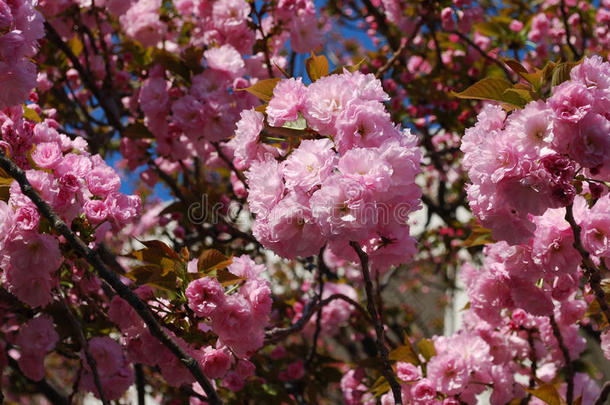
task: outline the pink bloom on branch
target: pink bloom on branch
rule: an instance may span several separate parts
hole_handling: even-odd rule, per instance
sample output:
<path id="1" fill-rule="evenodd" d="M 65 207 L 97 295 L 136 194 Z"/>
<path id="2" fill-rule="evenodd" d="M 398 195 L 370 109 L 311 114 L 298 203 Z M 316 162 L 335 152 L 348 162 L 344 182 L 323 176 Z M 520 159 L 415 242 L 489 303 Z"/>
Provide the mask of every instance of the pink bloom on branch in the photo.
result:
<path id="1" fill-rule="evenodd" d="M 52 319 L 48 315 L 44 315 L 31 320 L 20 330 L 15 343 L 21 348 L 21 356 L 18 361 L 19 367 L 28 378 L 37 381 L 42 379 L 45 373 L 44 368 L 44 358 L 47 352 L 54 348 L 60 337 L 55 330 Z"/>
<path id="2" fill-rule="evenodd" d="M 281 80 L 275 87 L 273 91 L 273 96 L 269 102 L 266 111 L 268 121 L 269 125 L 279 127 L 290 121 L 296 121 L 299 117 L 299 112 L 302 111 L 307 89 L 303 84 L 300 78 L 291 78 L 287 80 Z"/>
<path id="3" fill-rule="evenodd" d="M 193 281 L 189 284 L 185 292 L 188 301 L 188 305 L 198 317 L 208 317 L 219 307 L 223 305 L 225 297 L 223 286 L 214 278 L 204 277 Z"/>
<path id="4" fill-rule="evenodd" d="M 109 337 L 94 337 L 88 343 L 90 352 L 95 362 L 102 388 L 106 397 L 112 400 L 120 398 L 134 381 L 133 371 L 122 350 L 120 344 Z M 81 387 L 93 393 L 99 398 L 100 395 L 94 382 L 93 374 L 89 365 L 83 352 L 81 353 L 82 363 L 85 369 L 80 382 Z"/>
<path id="5" fill-rule="evenodd" d="M 36 145 L 36 148 L 32 154 L 31 157 L 35 164 L 41 168 L 46 169 L 52 169 L 58 164 L 60 160 L 63 156 L 59 147 L 57 143 L 53 142 L 44 142 Z"/>
<path id="6" fill-rule="evenodd" d="M 206 346 L 202 351 L 199 362 L 205 375 L 209 378 L 215 379 L 216 378 L 221 378 L 226 374 L 230 367 L 232 362 L 232 356 L 228 350 L 224 347 L 218 348 L 214 348 L 210 346 Z"/>

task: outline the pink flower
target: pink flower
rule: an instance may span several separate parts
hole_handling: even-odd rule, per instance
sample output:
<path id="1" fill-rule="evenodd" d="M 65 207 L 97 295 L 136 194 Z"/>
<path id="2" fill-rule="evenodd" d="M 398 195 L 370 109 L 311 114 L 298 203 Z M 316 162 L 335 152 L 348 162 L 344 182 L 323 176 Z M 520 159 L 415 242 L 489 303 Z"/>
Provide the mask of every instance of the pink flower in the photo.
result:
<path id="1" fill-rule="evenodd" d="M 581 238 L 584 246 L 590 253 L 596 256 L 610 258 L 610 217 L 607 212 L 610 212 L 610 195 L 607 194 L 598 200 L 594 206 L 583 215 L 580 225 L 582 228 Z"/>
<path id="2" fill-rule="evenodd" d="M 40 216 L 36 207 L 32 205 L 27 205 L 25 206 L 19 207 L 15 213 L 14 220 L 17 229 L 24 231 L 29 231 L 38 230 Z"/>
<path id="3" fill-rule="evenodd" d="M 169 104 L 169 95 L 167 89 L 167 84 L 165 80 L 162 76 L 150 76 L 144 83 L 140 90 L 138 100 L 140 104 L 140 107 L 146 115 L 152 115 L 166 112 Z"/>
<path id="4" fill-rule="evenodd" d="M 420 368 L 410 363 L 402 362 L 396 362 L 396 374 L 399 379 L 405 382 L 409 382 L 418 380 L 421 376 L 421 372 Z"/>
<path id="5" fill-rule="evenodd" d="M 443 355 L 438 355 L 432 358 L 427 365 L 427 378 L 435 384 L 436 390 L 449 395 L 459 394 L 469 382 L 469 372 L 463 359 L 454 354 L 445 354 Z"/>
<path id="6" fill-rule="evenodd" d="M 232 46 L 228 44 L 225 44 L 219 47 L 209 49 L 204 52 L 204 56 L 206 59 L 208 67 L 225 73 L 232 77 L 242 75 L 245 65 L 240 53 Z"/>
<path id="7" fill-rule="evenodd" d="M 45 169 L 53 169 L 59 162 L 62 157 L 63 157 L 60 149 L 57 143 L 51 142 L 45 142 L 37 145 L 34 151 L 31 156 L 33 161 L 38 166 Z"/>
<path id="8" fill-rule="evenodd" d="M 520 32 L 523 28 L 524 24 L 520 21 L 516 20 L 512 20 L 509 25 L 509 29 L 514 32 Z"/>
<path id="9" fill-rule="evenodd" d="M 9 290 L 22 301 L 33 307 L 43 306 L 52 301 L 51 290 L 55 283 L 52 273 L 56 271 L 61 263 L 62 258 L 57 239 L 49 235 L 29 232 L 20 235 L 7 242 L 4 247 L 2 265 L 6 273 L 6 278 Z"/>
<path id="10" fill-rule="evenodd" d="M 203 371 L 208 378 L 221 378 L 226 374 L 230 367 L 232 362 L 232 357 L 228 350 L 224 347 L 216 349 L 210 346 L 206 346 L 203 350 L 199 362 Z"/>
<path id="11" fill-rule="evenodd" d="M 134 381 L 133 371 L 123 353 L 120 344 L 107 336 L 103 337 L 94 337 L 88 343 L 91 355 L 95 361 L 102 388 L 106 397 L 112 400 L 120 398 Z M 94 381 L 93 374 L 83 352 L 81 355 L 82 362 L 85 368 L 80 384 L 85 389 L 93 393 L 99 398 L 100 396 Z"/>
<path id="12" fill-rule="evenodd" d="M 282 197 L 284 192 L 284 187 L 283 176 L 280 165 L 271 155 L 266 155 L 264 160 L 257 161 L 253 163 L 249 171 L 245 173 L 247 179 L 249 191 L 248 202 L 250 209 L 254 214 L 264 216 L 277 204 Z"/>
<path id="13" fill-rule="evenodd" d="M 223 287 L 216 279 L 208 277 L 204 277 L 193 281 L 189 284 L 185 292 L 188 301 L 188 305 L 194 312 L 197 316 L 204 317 L 210 316 L 218 307 L 223 305 L 225 296 Z"/>
<path id="14" fill-rule="evenodd" d="M 126 195 L 122 193 L 114 192 L 107 196 L 104 202 L 108 209 L 109 214 L 112 218 L 115 226 L 119 228 L 127 224 L 140 215 L 142 209 L 142 205 L 140 197 L 136 195 Z"/>
<path id="15" fill-rule="evenodd" d="M 321 139 L 317 140 L 303 140 L 297 149 L 293 151 L 289 157 L 284 162 L 282 167 L 287 189 L 301 190 L 304 192 L 309 192 L 315 187 L 320 185 L 332 172 L 336 165 L 337 158 L 336 154 L 332 149 L 332 142 L 328 139 Z"/>
<path id="16" fill-rule="evenodd" d="M 121 184 L 121 180 L 114 170 L 109 166 L 102 162 L 95 167 L 85 175 L 85 180 L 88 188 L 91 192 L 93 194 L 100 197 L 105 197 L 111 193 L 116 192 L 119 190 Z"/>
<path id="17" fill-rule="evenodd" d="M 339 152 L 344 153 L 348 150 L 355 147 L 373 147 L 380 146 L 386 139 L 397 138 L 401 135 L 392 123 L 388 112 L 386 112 L 384 105 L 375 100 L 363 100 L 350 103 L 341 113 L 337 119 L 336 125 L 337 129 L 336 140 Z"/>
<path id="18" fill-rule="evenodd" d="M 242 277 L 249 280 L 252 279 L 258 279 L 261 273 L 266 270 L 265 264 L 256 264 L 249 256 L 245 254 L 237 257 L 233 257 L 231 265 L 227 268 L 231 273 L 239 277 Z"/>
<path id="19" fill-rule="evenodd" d="M 302 378 L 305 374 L 304 364 L 302 360 L 298 360 L 288 365 L 286 369 L 282 371 L 278 374 L 278 378 L 282 381 L 292 381 L 297 380 Z"/>
<path id="20" fill-rule="evenodd" d="M 264 125 L 264 115 L 252 109 L 250 110 L 245 110 L 241 112 L 241 119 L 237 122 L 236 127 L 235 136 L 227 143 L 234 148 L 234 156 L 233 161 L 237 169 L 242 170 L 250 167 L 251 163 L 256 157 L 259 152 L 259 137 Z"/>
<path id="21" fill-rule="evenodd" d="M 270 126 L 280 127 L 290 121 L 296 121 L 299 117 L 299 112 L 302 111 L 305 100 L 307 89 L 303 84 L 300 78 L 291 78 L 286 80 L 282 80 L 278 82 L 273 91 L 273 96 L 269 102 L 266 111 L 268 121 Z"/>
<path id="22" fill-rule="evenodd" d="M 609 168 L 608 157 L 610 154 L 610 121 L 600 114 L 589 113 L 580 122 L 578 126 L 578 131 L 572 141 L 568 153 L 575 161 L 583 165 L 584 167 L 593 168 L 603 165 Z"/>
<path id="23" fill-rule="evenodd" d="M 243 388 L 244 384 L 243 378 L 240 377 L 237 373 L 233 371 L 229 371 L 224 378 L 222 382 L 222 385 L 231 391 L 239 391 Z"/>
<path id="24" fill-rule="evenodd" d="M 456 26 L 456 23 L 454 19 L 454 12 L 452 8 L 450 7 L 446 7 L 442 9 L 441 14 L 441 18 L 442 28 L 446 31 L 451 31 L 455 30 Z"/>
<path id="25" fill-rule="evenodd" d="M 347 83 L 345 79 L 342 75 L 330 75 L 319 79 L 313 83 L 308 87 L 303 114 L 306 119 L 309 126 L 323 135 L 330 135 L 335 133 L 335 123 L 340 113 L 342 112 L 349 102 L 357 97 L 357 89 Z"/>
<path id="26" fill-rule="evenodd" d="M 423 379 L 411 387 L 411 393 L 412 399 L 414 402 L 414 404 L 420 404 L 424 405 L 433 404 L 436 399 L 436 391 L 433 385 L 429 379 Z"/>
<path id="27" fill-rule="evenodd" d="M 166 31 L 166 27 L 161 21 L 159 17 L 159 10 L 161 6 L 161 0 L 138 0 L 132 4 L 125 14 L 120 17 L 120 22 L 122 27 L 127 35 L 135 39 L 141 43 L 146 47 L 156 45 L 162 38 Z"/>
<path id="28" fill-rule="evenodd" d="M 569 123 L 578 123 L 592 108 L 593 100 L 593 96 L 589 90 L 583 84 L 572 81 L 567 81 L 553 89 L 553 95 L 548 99 L 548 103 L 554 111 L 556 118 L 562 122 Z"/>
<path id="29" fill-rule="evenodd" d="M 0 94 L 0 108 L 4 109 L 8 107 L 20 104 L 26 101 L 31 91 L 36 85 L 36 69 L 34 64 L 27 60 L 19 60 L 11 63 L 0 61 L 0 85 L 3 90 Z"/>
<path id="30" fill-rule="evenodd" d="M 108 208 L 104 201 L 100 200 L 87 200 L 84 205 L 83 208 L 87 219 L 91 224 L 96 225 L 104 221 L 108 216 Z"/>
<path id="31" fill-rule="evenodd" d="M 44 364 L 44 360 L 46 353 L 53 349 L 59 340 L 59 336 L 55 330 L 52 319 L 47 314 L 30 320 L 25 326 L 21 328 L 15 342 L 21 349 L 21 356 L 18 361 L 19 366 L 22 372 L 29 378 L 36 381 L 40 380 L 45 376 Z"/>

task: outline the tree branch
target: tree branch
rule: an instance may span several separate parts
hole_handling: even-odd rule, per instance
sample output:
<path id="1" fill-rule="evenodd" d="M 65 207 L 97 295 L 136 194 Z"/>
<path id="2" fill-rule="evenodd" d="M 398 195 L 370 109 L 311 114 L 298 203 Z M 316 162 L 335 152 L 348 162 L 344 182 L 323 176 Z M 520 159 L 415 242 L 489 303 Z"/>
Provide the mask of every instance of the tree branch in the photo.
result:
<path id="1" fill-rule="evenodd" d="M 601 287 L 601 274 L 593 262 L 588 251 L 583 247 L 581 239 L 581 227 L 576 222 L 573 215 L 573 206 L 569 204 L 566 208 L 565 220 L 571 225 L 574 237 L 573 247 L 579 252 L 582 258 L 582 266 L 588 279 L 588 282 L 595 295 L 597 301 L 608 322 L 610 322 L 610 308 L 608 305 L 605 293 Z"/>
<path id="2" fill-rule="evenodd" d="M 558 325 L 553 314 L 550 317 L 550 322 L 552 327 L 553 333 L 558 342 L 559 347 L 562 353 L 565 360 L 565 370 L 567 387 L 566 394 L 566 401 L 568 405 L 572 405 L 573 401 L 574 387 L 574 368 L 573 363 L 569 355 L 569 351 L 564 342 Z"/>
<path id="3" fill-rule="evenodd" d="M 385 344 L 384 331 L 384 327 L 378 314 L 375 306 L 373 288 L 368 265 L 368 255 L 365 253 L 357 242 L 351 241 L 350 244 L 355 251 L 360 259 L 367 298 L 367 308 L 370 316 L 374 323 L 376 335 L 376 343 L 378 351 L 382 359 L 382 373 L 390 385 L 394 398 L 395 404 L 402 404 L 402 397 L 401 388 L 395 378 L 389 359 L 389 353 Z"/>

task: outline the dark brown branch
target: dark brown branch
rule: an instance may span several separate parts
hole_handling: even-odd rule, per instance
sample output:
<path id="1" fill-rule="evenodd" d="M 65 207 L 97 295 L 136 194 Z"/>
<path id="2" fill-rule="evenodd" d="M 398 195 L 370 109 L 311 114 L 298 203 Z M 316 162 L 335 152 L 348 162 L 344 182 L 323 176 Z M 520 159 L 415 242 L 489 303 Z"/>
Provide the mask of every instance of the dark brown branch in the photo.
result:
<path id="1" fill-rule="evenodd" d="M 137 394 L 138 405 L 145 405 L 145 378 L 142 364 L 134 364 L 135 372 L 135 378 L 136 382 Z"/>
<path id="2" fill-rule="evenodd" d="M 453 33 L 457 35 L 470 46 L 472 47 L 486 59 L 491 62 L 495 64 L 503 70 L 507 78 L 513 83 L 515 82 L 510 71 L 506 67 L 501 61 L 492 57 L 467 36 L 459 31 L 453 31 Z"/>
<path id="3" fill-rule="evenodd" d="M 82 326 L 74 314 L 63 296 L 62 295 L 61 303 L 62 303 L 71 325 L 75 332 L 84 352 L 85 357 L 93 375 L 93 379 L 99 395 L 100 399 L 104 405 L 110 404 L 104 392 L 96 362 L 91 353 L 89 347 L 87 340 L 83 332 Z"/>
<path id="4" fill-rule="evenodd" d="M 333 294 L 320 302 L 315 299 L 308 301 L 305 305 L 302 316 L 293 324 L 287 327 L 282 328 L 278 327 L 266 332 L 265 344 L 274 343 L 294 333 L 296 333 L 302 330 L 313 315 L 318 309 L 327 305 L 332 301 L 338 299 L 345 301 L 357 309 L 367 322 L 372 323 L 368 313 L 360 304 L 344 294 Z"/>
<path id="5" fill-rule="evenodd" d="M 379 79 L 383 77 L 383 76 L 396 62 L 400 57 L 407 47 L 413 40 L 416 35 L 423 24 L 423 20 L 418 23 L 413 32 L 409 38 L 404 40 L 401 44 L 399 48 L 395 51 L 388 61 L 376 72 L 375 77 Z"/>
<path id="6" fill-rule="evenodd" d="M 553 314 L 550 317 L 550 322 L 552 327 L 553 333 L 558 342 L 559 347 L 565 360 L 565 371 L 567 387 L 566 394 L 566 401 L 568 405 L 572 405 L 573 401 L 574 389 L 574 378 L 575 372 L 573 363 L 569 355 L 569 351 L 564 342 L 558 325 Z"/>
<path id="7" fill-rule="evenodd" d="M 243 173 L 237 169 L 236 168 L 231 160 L 223 153 L 221 148 L 218 142 L 212 142 L 212 144 L 216 150 L 218 154 L 218 155 L 229 168 L 235 173 L 238 178 L 244 185 L 247 189 L 248 185 L 246 179 Z"/>
<path id="8" fill-rule="evenodd" d="M 373 291 L 373 287 L 369 270 L 368 257 L 357 242 L 351 241 L 350 244 L 357 254 L 360 260 L 367 298 L 367 307 L 369 314 L 373 321 L 375 327 L 377 348 L 382 360 L 382 373 L 390 385 L 394 398 L 395 404 L 402 404 L 402 397 L 401 388 L 396 380 L 389 358 L 389 352 L 385 343 L 384 328 L 375 306 L 375 299 Z"/>
<path id="9" fill-rule="evenodd" d="M 595 401 L 593 405 L 604 405 L 610 396 L 610 381 L 606 381 L 608 382 L 605 382 L 599 395 Z"/>
<path id="10" fill-rule="evenodd" d="M 605 293 L 601 287 L 601 274 L 593 262 L 588 251 L 583 247 L 581 239 L 581 227 L 576 222 L 573 215 L 573 208 L 570 204 L 566 209 L 565 219 L 570 225 L 572 229 L 574 237 L 573 247 L 578 251 L 582 259 L 582 265 L 589 284 L 595 295 L 597 301 L 608 322 L 610 322 L 610 308 L 608 305 Z"/>
<path id="11" fill-rule="evenodd" d="M 48 220 L 52 228 L 64 237 L 66 241 L 78 255 L 82 257 L 97 271 L 98 275 L 114 289 L 120 297 L 124 299 L 132 306 L 147 325 L 152 335 L 171 351 L 189 370 L 202 387 L 208 397 L 208 401 L 212 404 L 221 404 L 222 402 L 209 381 L 200 368 L 198 362 L 181 348 L 178 344 L 163 328 L 157 321 L 147 305 L 126 285 L 120 279 L 115 273 L 106 266 L 96 251 L 91 249 L 74 233 L 70 229 L 38 194 L 28 181 L 24 172 L 0 151 L 0 166 L 12 177 L 18 182 L 24 195 L 30 198 L 42 216 Z"/>
<path id="12" fill-rule="evenodd" d="M 567 14 L 566 9 L 565 0 L 561 0 L 559 8 L 561 13 L 566 36 L 566 40 L 567 44 L 571 51 L 573 55 L 575 60 L 580 59 L 580 54 L 570 40 L 571 36 L 571 32 Z"/>
<path id="13" fill-rule="evenodd" d="M 78 71 L 84 84 L 93 94 L 104 111 L 109 122 L 114 128 L 120 132 L 123 130 L 122 125 L 120 121 L 119 110 L 116 102 L 110 103 L 111 98 L 103 94 L 97 86 L 93 78 L 82 65 L 77 57 L 63 40 L 51 24 L 45 21 L 46 38 L 65 54 L 72 64 L 74 68 Z"/>

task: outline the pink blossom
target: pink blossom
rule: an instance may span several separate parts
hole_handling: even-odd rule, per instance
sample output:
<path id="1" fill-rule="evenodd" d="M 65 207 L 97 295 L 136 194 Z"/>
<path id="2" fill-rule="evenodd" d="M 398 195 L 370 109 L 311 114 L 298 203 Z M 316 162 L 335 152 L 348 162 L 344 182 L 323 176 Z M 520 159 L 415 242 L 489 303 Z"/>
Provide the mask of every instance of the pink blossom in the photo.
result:
<path id="1" fill-rule="evenodd" d="M 51 142 L 44 142 L 36 145 L 36 149 L 34 151 L 31 156 L 33 161 L 38 166 L 45 169 L 53 169 L 59 162 L 62 157 L 61 151 L 57 143 Z"/>
<path id="2" fill-rule="evenodd" d="M 21 356 L 18 362 L 20 368 L 27 377 L 36 381 L 40 380 L 45 376 L 44 365 L 44 358 L 47 352 L 53 349 L 59 340 L 59 336 L 55 330 L 52 319 L 47 314 L 33 319 L 20 329 L 16 339 L 16 343 L 21 349 Z"/>
<path id="3" fill-rule="evenodd" d="M 83 206 L 84 211 L 87 219 L 91 224 L 96 225 L 104 221 L 108 216 L 108 208 L 104 201 L 100 200 L 87 200 Z"/>
<path id="4" fill-rule="evenodd" d="M 266 155 L 265 159 L 254 162 L 249 171 L 245 172 L 249 189 L 248 202 L 251 211 L 256 214 L 264 216 L 277 204 L 282 197 L 284 192 L 284 187 L 283 176 L 280 165 L 271 155 Z"/>
<path id="5" fill-rule="evenodd" d="M 210 316 L 218 307 L 223 305 L 225 296 L 223 287 L 216 279 L 208 277 L 204 277 L 193 281 L 189 284 L 185 292 L 188 301 L 188 305 L 194 312 L 197 316 L 204 317 Z"/>
<path id="6" fill-rule="evenodd" d="M 315 187 L 320 185 L 331 173 L 336 166 L 337 158 L 336 154 L 332 149 L 332 142 L 328 139 L 321 139 L 317 140 L 303 140 L 300 144 L 283 163 L 282 169 L 287 188 L 309 192 Z"/>
<path id="7" fill-rule="evenodd" d="M 304 105 L 307 89 L 303 84 L 300 78 L 291 78 L 286 80 L 282 80 L 278 82 L 273 91 L 273 96 L 269 102 L 265 112 L 266 112 L 269 125 L 279 127 L 290 121 L 295 121 L 299 118 L 299 114 L 302 110 Z"/>
<path id="8" fill-rule="evenodd" d="M 259 143 L 259 136 L 263 128 L 264 122 L 264 115 L 252 109 L 250 110 L 245 110 L 241 112 L 241 118 L 236 125 L 235 135 L 228 143 L 234 150 L 234 156 L 233 161 L 237 169 L 241 170 L 249 168 L 252 162 L 257 156 L 260 150 Z"/>
<path id="9" fill-rule="evenodd" d="M 3 90 L 0 95 L 0 108 L 4 108 L 23 103 L 28 97 L 31 91 L 36 85 L 36 69 L 33 63 L 27 60 L 20 60 L 12 63 L 7 63 L 0 60 L 0 85 Z"/>
<path id="10" fill-rule="evenodd" d="M 95 167 L 85 175 L 85 180 L 88 188 L 95 196 L 105 197 L 111 193 L 116 192 L 120 189 L 121 182 L 119 177 L 113 169 L 101 161 L 100 164 Z"/>
<path id="11" fill-rule="evenodd" d="M 95 361 L 102 388 L 106 397 L 112 400 L 120 398 L 134 381 L 133 371 L 123 353 L 120 344 L 108 337 L 94 337 L 88 343 L 91 355 Z M 99 399 L 99 393 L 95 385 L 92 371 L 85 357 L 84 353 L 81 353 L 82 362 L 85 368 L 80 383 L 83 388 L 94 393 Z"/>
<path id="12" fill-rule="evenodd" d="M 159 18 L 159 10 L 161 6 L 161 0 L 137 0 L 120 18 L 121 25 L 127 35 L 137 40 L 145 46 L 154 46 L 161 40 L 166 31 L 166 27 Z"/>
<path id="13" fill-rule="evenodd" d="M 209 49 L 204 52 L 204 57 L 205 57 L 209 68 L 224 72 L 228 74 L 232 77 L 239 76 L 243 72 L 245 65 L 240 53 L 232 46 L 228 44 L 225 44 L 219 47 Z"/>
<path id="14" fill-rule="evenodd" d="M 305 370 L 304 365 L 302 360 L 298 360 L 288 365 L 286 369 L 282 371 L 278 374 L 278 378 L 282 381 L 291 381 L 301 379 L 305 374 Z"/>
<path id="15" fill-rule="evenodd" d="M 581 236 L 584 247 L 592 254 L 596 256 L 610 258 L 610 217 L 607 212 L 610 212 L 610 195 L 607 194 L 598 200 L 594 206 L 583 215 L 580 225 L 582 228 Z"/>
<path id="16" fill-rule="evenodd" d="M 208 378 L 221 378 L 226 374 L 230 367 L 232 362 L 232 357 L 229 351 L 225 347 L 216 349 L 210 346 L 206 346 L 202 351 L 200 360 L 199 361 L 203 371 Z"/>

